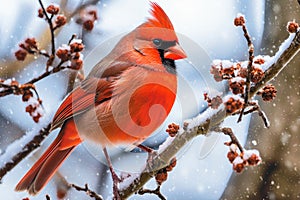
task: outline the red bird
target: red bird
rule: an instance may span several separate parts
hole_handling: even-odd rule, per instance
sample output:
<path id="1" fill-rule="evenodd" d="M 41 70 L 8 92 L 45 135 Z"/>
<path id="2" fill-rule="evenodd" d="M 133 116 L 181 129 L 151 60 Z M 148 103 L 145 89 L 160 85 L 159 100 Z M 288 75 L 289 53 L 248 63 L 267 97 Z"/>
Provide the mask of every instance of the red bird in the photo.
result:
<path id="1" fill-rule="evenodd" d="M 16 187 L 17 191 L 26 190 L 33 195 L 37 194 L 47 183 L 55 173 L 63 162 L 77 146 L 85 139 L 91 140 L 102 145 L 105 154 L 109 165 L 111 165 L 105 146 L 127 144 L 139 145 L 144 140 L 163 123 L 170 111 L 175 101 L 177 87 L 176 68 L 174 60 L 186 58 L 186 54 L 180 46 L 172 24 L 168 17 L 160 6 L 155 3 L 151 3 L 151 13 L 152 17 L 121 39 L 112 51 L 95 66 L 80 86 L 73 90 L 60 106 L 54 117 L 51 130 L 61 127 L 60 133 L 47 150 L 19 182 Z M 111 167 L 112 176 L 115 181 L 115 175 Z"/>

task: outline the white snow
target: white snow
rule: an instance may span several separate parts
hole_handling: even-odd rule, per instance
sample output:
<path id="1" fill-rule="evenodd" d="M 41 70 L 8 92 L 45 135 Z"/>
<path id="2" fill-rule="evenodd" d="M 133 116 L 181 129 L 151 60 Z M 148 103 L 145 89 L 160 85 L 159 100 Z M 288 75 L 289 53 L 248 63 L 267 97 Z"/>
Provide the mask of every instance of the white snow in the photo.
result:
<path id="1" fill-rule="evenodd" d="M 25 145 L 26 144 L 33 139 L 34 136 L 38 134 L 40 130 L 46 126 L 50 121 L 51 120 L 50 116 L 52 115 L 47 115 L 42 118 L 41 119 L 40 123 L 39 123 L 35 126 L 33 130 L 27 132 L 24 136 L 19 139 L 16 140 L 8 146 L 5 150 L 4 155 L 3 153 L 0 157 L 0 168 L 1 168 L 8 162 L 10 162 L 14 155 L 21 151 Z"/>
<path id="2" fill-rule="evenodd" d="M 232 82 L 237 82 L 246 81 L 246 79 L 241 77 L 235 77 L 230 80 Z"/>
<path id="3" fill-rule="evenodd" d="M 244 160 L 248 160 L 252 155 L 255 155 L 260 158 L 260 154 L 258 150 L 254 149 L 249 149 L 251 150 L 244 150 L 243 158 Z"/>
<path id="4" fill-rule="evenodd" d="M 81 44 L 83 42 L 81 41 L 83 40 L 79 39 L 76 38 L 72 40 L 70 44 L 78 43 Z"/>
<path id="5" fill-rule="evenodd" d="M 240 100 L 242 102 L 245 100 L 241 97 L 239 96 L 241 95 L 237 95 L 229 94 L 230 95 L 225 95 L 227 96 L 223 97 L 223 102 L 227 102 L 230 98 L 232 98 L 236 100 Z"/>
<path id="6" fill-rule="evenodd" d="M 239 156 L 238 156 L 234 159 L 233 164 L 235 165 L 243 163 L 245 161 Z"/>
<path id="7" fill-rule="evenodd" d="M 170 145 L 173 141 L 175 138 L 176 137 L 169 137 L 171 136 L 167 137 L 167 138 L 159 147 L 157 153 L 158 151 L 158 155 L 159 154 L 165 150 L 169 145 L 170 147 Z"/>
<path id="8" fill-rule="evenodd" d="M 224 104 L 222 104 L 217 108 L 219 109 L 215 109 L 207 108 L 205 111 L 194 118 L 189 120 L 184 121 L 189 124 L 188 125 L 187 129 L 190 129 L 198 126 L 204 123 L 205 121 L 206 123 L 206 120 L 211 118 L 211 117 L 224 109 Z"/>
<path id="9" fill-rule="evenodd" d="M 140 173 L 131 173 L 129 177 L 126 178 L 119 183 L 119 189 L 122 190 L 126 188 L 131 184 L 135 181 L 134 180 L 140 177 Z"/>
<path id="10" fill-rule="evenodd" d="M 290 33 L 289 37 L 283 42 L 279 48 L 279 49 L 274 56 L 270 57 L 265 57 L 268 58 L 264 61 L 266 61 L 262 66 L 263 69 L 266 70 L 273 64 L 277 62 L 279 58 L 288 47 L 289 47 L 293 40 L 296 34 L 294 33 Z"/>
<path id="11" fill-rule="evenodd" d="M 229 147 L 232 152 L 236 152 L 238 148 L 236 144 L 231 144 Z"/>
<path id="12" fill-rule="evenodd" d="M 70 46 L 66 44 L 62 44 L 58 49 L 59 50 L 66 50 L 70 51 Z M 71 43 L 74 43 L 72 42 L 76 39 L 73 39 Z"/>
<path id="13" fill-rule="evenodd" d="M 243 17 L 245 19 L 245 23 L 246 21 L 245 15 L 241 13 L 237 13 L 236 17 L 239 18 L 239 17 Z"/>

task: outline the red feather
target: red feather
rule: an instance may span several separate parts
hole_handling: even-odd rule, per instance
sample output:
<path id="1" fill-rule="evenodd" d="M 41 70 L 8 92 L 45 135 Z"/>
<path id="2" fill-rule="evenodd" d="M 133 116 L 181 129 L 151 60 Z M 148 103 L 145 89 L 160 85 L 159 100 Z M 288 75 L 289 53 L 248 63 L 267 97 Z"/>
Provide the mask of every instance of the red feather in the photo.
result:
<path id="1" fill-rule="evenodd" d="M 85 81 L 82 87 L 76 88 L 63 102 L 58 109 L 53 119 L 52 126 L 52 130 L 58 127 L 66 120 L 85 111 L 89 108 L 106 100 L 110 98 L 112 93 L 111 88 L 111 83 L 105 79 L 92 78 L 85 80 Z"/>

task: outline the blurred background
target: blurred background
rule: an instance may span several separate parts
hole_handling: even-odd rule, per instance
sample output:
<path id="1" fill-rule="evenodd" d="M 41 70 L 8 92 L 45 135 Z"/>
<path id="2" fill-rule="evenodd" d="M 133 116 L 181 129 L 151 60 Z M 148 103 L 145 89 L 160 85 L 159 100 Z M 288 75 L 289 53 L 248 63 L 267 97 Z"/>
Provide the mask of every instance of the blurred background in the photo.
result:
<path id="1" fill-rule="evenodd" d="M 199 137 L 181 152 L 178 164 L 163 187 L 163 193 L 170 199 L 300 199 L 300 138 L 299 133 L 300 123 L 299 106 L 300 84 L 299 55 L 297 55 L 287 68 L 283 70 L 272 84 L 278 89 L 277 98 L 270 103 L 261 102 L 261 106 L 269 118 L 272 126 L 266 130 L 257 114 L 252 115 L 251 122 L 246 117 L 242 124 L 236 125 L 234 117 L 226 121 L 237 133 L 242 142 L 248 148 L 259 150 L 263 159 L 262 164 L 254 168 L 249 168 L 240 174 L 232 173 L 231 166 L 226 157 L 227 148 L 221 143 L 229 139 L 225 137 L 215 137 L 208 143 L 204 137 Z M 249 31 L 253 38 L 257 54 L 274 55 L 280 45 L 288 36 L 286 29 L 287 21 L 300 20 L 299 5 L 296 0 L 263 0 L 241 1 L 237 0 L 219 1 L 191 0 L 179 1 L 157 1 L 165 10 L 178 32 L 182 34 L 183 44 L 194 64 L 180 63 L 187 66 L 189 70 L 179 72 L 184 83 L 181 90 L 187 90 L 186 85 L 190 88 L 192 95 L 187 97 L 196 99 L 192 107 L 183 109 L 181 104 L 186 98 L 179 99 L 175 107 L 181 109 L 180 115 L 175 111 L 169 121 L 181 121 L 203 110 L 202 87 L 199 91 L 195 82 L 214 89 L 220 89 L 219 85 L 212 85 L 206 76 L 212 59 L 225 59 L 240 60 L 247 59 L 247 46 L 240 29 L 233 26 L 233 20 L 237 13 L 245 14 Z M 85 45 L 85 62 L 90 66 L 85 66 L 86 73 L 92 65 L 91 60 L 94 48 L 102 50 L 102 43 L 118 35 L 131 30 L 144 21 L 149 9 L 148 1 L 133 0 L 73 1 L 62 0 L 53 2 L 61 5 L 66 16 L 74 15 L 68 24 L 59 31 L 56 42 L 58 46 L 68 41 L 72 33 L 76 33 L 82 38 Z M 18 44 L 28 37 L 35 37 L 44 48 L 49 48 L 49 37 L 47 25 L 43 20 L 37 17 L 38 1 L 13 0 L 4 2 L 0 9 L 0 17 L 5 20 L 0 20 L 0 46 L 0 78 L 4 79 L 15 77 L 21 83 L 26 82 L 44 71 L 45 59 L 31 56 L 23 62 L 17 62 L 13 55 L 18 48 Z M 38 91 L 47 112 L 39 124 L 35 124 L 24 110 L 26 106 L 19 95 L 0 98 L 0 166 L 16 152 L 12 150 L 8 156 L 7 147 L 25 134 L 33 134 L 48 123 L 68 90 L 67 86 L 72 75 L 72 71 L 63 71 L 37 83 Z M 88 145 L 81 145 L 72 155 L 61 168 L 60 174 L 69 181 L 82 186 L 86 183 L 93 189 L 107 197 L 111 188 L 110 177 L 105 166 L 95 158 L 95 152 Z M 46 140 L 40 149 L 20 163 L 16 168 L 6 175 L 0 184 L 0 195 L 5 195 L 9 200 L 21 199 L 29 195 L 25 193 L 15 193 L 12 188 L 55 137 L 58 131 L 54 131 Z M 92 32 L 82 31 L 82 27 L 74 22 L 78 17 L 78 6 L 90 2 L 98 12 L 99 19 Z M 56 189 L 61 187 L 60 176 L 56 176 L 40 195 L 51 194 L 51 199 L 56 199 Z M 71 190 L 67 196 L 71 199 L 90 199 L 85 194 Z M 155 199 L 152 195 L 134 196 L 130 199 Z M 206 144 L 205 157 L 199 159 L 202 144 Z M 155 182 L 151 181 L 146 187 L 155 187 Z M 47 5 L 54 1 L 42 1 Z M 132 159 L 127 154 L 121 157 Z M 117 151 L 114 158 L 120 158 Z M 41 196 L 29 199 L 42 199 Z M 104 55 L 109 50 L 105 49 Z"/>

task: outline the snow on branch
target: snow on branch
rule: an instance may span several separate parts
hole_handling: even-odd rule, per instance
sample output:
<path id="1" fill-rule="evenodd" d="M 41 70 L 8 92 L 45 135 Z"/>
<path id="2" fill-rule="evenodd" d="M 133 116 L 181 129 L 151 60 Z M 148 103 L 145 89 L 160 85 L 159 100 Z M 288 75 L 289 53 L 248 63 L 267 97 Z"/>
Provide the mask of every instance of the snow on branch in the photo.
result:
<path id="1" fill-rule="evenodd" d="M 214 129 L 219 126 L 222 121 L 227 117 L 237 113 L 230 113 L 226 111 L 227 107 L 222 105 L 217 107 L 217 109 L 213 109 L 211 105 L 205 112 L 190 120 L 186 120 L 184 128 L 179 130 L 175 137 L 169 137 L 163 145 L 159 148 L 158 153 L 145 167 L 138 176 L 132 178 L 124 184 L 120 183 L 120 197 L 125 199 L 135 193 L 138 193 L 143 187 L 161 168 L 165 167 L 176 154 L 183 146 L 194 138 L 200 135 L 206 135 L 209 131 Z M 258 94 L 259 95 L 263 94 L 260 90 L 264 88 L 265 85 L 279 74 L 282 69 L 286 67 L 293 58 L 300 50 L 300 32 L 298 27 L 295 32 L 292 34 L 288 26 L 290 34 L 289 38 L 281 45 L 277 54 L 266 61 L 262 67 L 266 69 L 262 78 L 250 87 L 250 91 L 248 95 L 249 100 Z M 248 159 L 248 163 L 257 165 L 260 161 L 259 153 L 254 150 L 243 150 L 241 149 L 244 159 Z M 236 171 L 240 170 L 238 160 L 233 163 L 237 168 Z M 265 114 L 259 110 L 260 116 Z M 226 134 L 230 135 L 227 130 Z M 271 96 L 275 96 L 272 92 Z M 255 163 L 251 163 L 254 159 Z M 242 114 L 249 114 L 246 112 Z M 211 98 L 209 103 L 212 102 Z M 267 91 L 271 89 L 269 87 Z M 264 123 L 268 125 L 268 122 Z"/>
<path id="2" fill-rule="evenodd" d="M 46 126 L 39 131 L 35 130 L 29 132 L 24 136 L 20 139 L 14 142 L 10 145 L 7 148 L 4 154 L 0 156 L 0 182 L 4 176 L 10 171 L 20 162 L 26 157 L 33 151 L 39 147 L 41 143 L 47 136 L 50 132 L 51 124 L 49 124 Z M 15 155 L 15 152 L 19 152 L 17 153 Z"/>
<path id="3" fill-rule="evenodd" d="M 59 13 L 65 9 L 55 4 L 44 6 L 42 0 L 39 0 L 40 8 L 38 11 L 38 17 L 45 20 L 49 27 L 49 31 L 51 36 L 50 43 L 50 53 L 43 48 L 46 44 L 41 43 L 35 38 L 26 38 L 23 42 L 19 44 L 19 50 L 15 51 L 15 56 L 18 61 L 30 60 L 29 55 L 41 56 L 47 59 L 44 73 L 22 84 L 18 82 L 15 78 L 10 78 L 5 80 L 0 78 L 0 98 L 12 94 L 22 96 L 22 101 L 28 104 L 25 110 L 37 124 L 43 116 L 43 121 L 47 121 L 43 108 L 42 101 L 39 97 L 38 92 L 35 86 L 36 83 L 51 75 L 59 72 L 65 69 L 75 70 L 77 72 L 83 67 L 83 58 L 82 51 L 85 49 L 81 39 L 76 39 L 75 33 L 71 36 L 67 44 L 63 44 L 58 48 L 56 48 L 55 41 L 55 34 L 71 19 L 69 18 L 83 11 L 90 5 L 96 4 L 100 0 L 92 0 L 84 3 L 67 16 Z M 34 150 L 39 147 L 41 143 L 50 132 L 51 124 L 46 125 L 41 123 L 38 125 L 39 129 L 35 129 L 27 133 L 20 139 L 14 142 L 6 149 L 4 154 L 0 156 L 0 180 L 22 160 Z M 93 30 L 94 23 L 97 19 L 97 11 L 93 9 L 88 11 L 89 18 L 85 17 L 79 16 L 81 20 L 79 24 L 84 30 L 89 31 Z M 44 125 L 43 129 L 40 125 Z M 33 97 L 35 93 L 36 98 Z"/>

